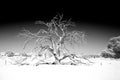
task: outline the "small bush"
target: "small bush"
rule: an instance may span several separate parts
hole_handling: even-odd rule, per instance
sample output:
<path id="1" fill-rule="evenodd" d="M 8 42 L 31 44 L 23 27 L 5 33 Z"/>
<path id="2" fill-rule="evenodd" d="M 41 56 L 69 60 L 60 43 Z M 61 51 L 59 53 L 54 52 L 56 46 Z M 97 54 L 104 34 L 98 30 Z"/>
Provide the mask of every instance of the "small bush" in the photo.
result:
<path id="1" fill-rule="evenodd" d="M 110 54 L 111 53 L 102 52 L 101 55 L 102 57 L 107 58 L 114 58 L 114 55 Z"/>
<path id="2" fill-rule="evenodd" d="M 12 57 L 16 54 L 11 51 L 7 51 L 6 54 L 7 57 Z"/>
<path id="3" fill-rule="evenodd" d="M 108 50 L 112 50 L 115 55 L 114 58 L 120 58 L 120 36 L 116 37 L 114 37 L 109 40 L 108 47 L 107 45 Z"/>

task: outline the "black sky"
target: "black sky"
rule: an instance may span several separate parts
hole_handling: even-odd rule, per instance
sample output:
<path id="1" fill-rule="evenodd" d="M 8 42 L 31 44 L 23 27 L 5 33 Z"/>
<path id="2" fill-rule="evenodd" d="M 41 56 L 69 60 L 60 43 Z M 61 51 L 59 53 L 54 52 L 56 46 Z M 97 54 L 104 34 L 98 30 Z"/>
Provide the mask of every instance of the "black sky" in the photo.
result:
<path id="1" fill-rule="evenodd" d="M 16 8 L 9 9 L 9 8 L 2 11 L 1 10 L 0 21 L 0 39 L 1 45 L 4 45 L 4 41 L 8 41 L 8 43 L 5 43 L 9 45 L 9 38 L 18 34 L 22 28 L 22 27 L 26 27 L 27 29 L 31 30 L 31 31 L 35 29 L 35 30 L 39 29 L 39 27 L 38 25 L 34 25 L 34 22 L 39 20 L 46 21 L 50 21 L 53 17 L 59 13 L 62 14 L 64 14 L 64 19 L 68 19 L 72 18 L 72 22 L 73 21 L 77 23 L 77 25 L 76 29 L 78 29 L 86 32 L 88 39 L 89 44 L 85 50 L 88 49 L 87 51 L 92 50 L 89 52 L 96 52 L 101 50 L 105 48 L 109 39 L 110 38 L 115 36 L 119 36 L 120 34 L 120 29 L 119 18 L 120 20 L 119 12 L 117 9 L 107 8 L 101 8 L 89 7 L 85 8 L 78 5 L 70 6 L 72 5 L 67 5 L 67 7 L 65 7 L 59 6 L 61 7 L 56 6 L 52 7 L 46 6 L 41 7 L 41 6 L 37 8 L 27 7 L 29 8 L 23 7 L 22 9 L 20 8 L 14 9 Z M 36 28 L 34 27 L 37 26 Z"/>

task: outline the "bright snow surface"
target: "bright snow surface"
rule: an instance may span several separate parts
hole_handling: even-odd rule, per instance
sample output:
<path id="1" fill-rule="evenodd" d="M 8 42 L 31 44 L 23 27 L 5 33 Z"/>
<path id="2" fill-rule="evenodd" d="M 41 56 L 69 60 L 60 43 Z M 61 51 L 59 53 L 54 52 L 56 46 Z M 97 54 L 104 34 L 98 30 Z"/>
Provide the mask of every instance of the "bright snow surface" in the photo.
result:
<path id="1" fill-rule="evenodd" d="M 83 64 L 75 66 L 73 65 L 41 65 L 37 66 L 25 65 L 20 66 L 16 65 L 3 65 L 1 60 L 0 71 L 0 80 L 120 80 L 120 60 L 114 60 L 101 58 L 97 58 L 93 59 L 94 58 L 90 59 L 91 61 L 95 62 L 94 64 L 90 65 L 85 65 Z"/>

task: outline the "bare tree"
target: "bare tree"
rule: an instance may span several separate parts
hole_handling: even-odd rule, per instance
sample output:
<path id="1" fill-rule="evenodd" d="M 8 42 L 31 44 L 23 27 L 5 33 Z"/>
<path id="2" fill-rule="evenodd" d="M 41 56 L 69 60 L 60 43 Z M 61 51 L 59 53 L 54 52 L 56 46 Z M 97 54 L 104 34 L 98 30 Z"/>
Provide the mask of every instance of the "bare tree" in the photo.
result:
<path id="1" fill-rule="evenodd" d="M 47 30 L 43 29 L 40 29 L 37 33 L 33 33 L 28 30 L 24 29 L 23 28 L 23 32 L 18 35 L 20 36 L 24 36 L 26 39 L 26 41 L 25 41 L 23 49 L 25 49 L 27 44 L 29 44 L 30 41 L 34 39 L 35 39 L 35 48 L 33 50 L 34 52 L 35 50 L 38 55 L 42 55 L 43 54 L 42 52 L 46 50 L 47 50 L 54 56 L 55 60 L 56 61 L 52 64 L 57 64 L 61 62 L 61 60 L 66 59 L 64 58 L 69 57 L 74 63 L 74 57 L 77 57 L 75 53 L 71 53 L 71 51 L 70 50 L 66 48 L 65 43 L 66 45 L 66 42 L 70 44 L 71 46 L 76 45 L 80 45 L 85 42 L 85 33 L 78 30 L 68 31 L 68 28 L 71 26 L 75 26 L 75 23 L 71 22 L 71 20 L 63 20 L 63 15 L 58 15 L 56 16 L 49 22 L 37 21 L 36 24 L 42 24 L 47 26 Z M 44 43 L 48 43 L 47 42 L 51 44 L 51 45 L 46 44 Z M 59 32 L 61 31 L 62 33 L 60 34 Z"/>

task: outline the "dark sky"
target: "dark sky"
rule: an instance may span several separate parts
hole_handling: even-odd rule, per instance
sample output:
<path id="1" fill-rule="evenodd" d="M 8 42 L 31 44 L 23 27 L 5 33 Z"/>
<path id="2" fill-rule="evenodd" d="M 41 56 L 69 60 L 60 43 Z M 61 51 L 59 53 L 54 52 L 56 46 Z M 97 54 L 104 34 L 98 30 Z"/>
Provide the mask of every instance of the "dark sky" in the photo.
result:
<path id="1" fill-rule="evenodd" d="M 77 7 L 59 8 L 55 7 L 51 9 L 52 8 L 40 8 L 39 10 L 35 9 L 25 9 L 27 8 L 20 10 L 22 9 L 15 9 L 11 10 L 7 9 L 4 13 L 0 15 L 0 51 L 8 50 L 19 51 L 21 50 L 21 47 L 20 47 L 22 44 L 21 40 L 16 38 L 15 36 L 19 33 L 22 28 L 23 27 L 24 27 L 34 32 L 38 30 L 40 28 L 39 25 L 34 25 L 34 22 L 38 20 L 46 21 L 50 21 L 53 17 L 59 13 L 62 14 L 60 13 L 64 14 L 64 19 L 67 19 L 72 18 L 72 21 L 76 22 L 77 26 L 75 29 L 83 31 L 85 31 L 88 43 L 84 48 L 83 51 L 85 51 L 87 53 L 98 53 L 106 47 L 108 42 L 109 38 L 120 35 L 120 26 L 119 21 L 120 17 L 118 11 L 113 9 L 114 10 L 108 9 L 104 10 L 98 9 L 89 9 L 79 8 L 79 6 Z M 112 13 L 113 12 L 115 13 Z"/>

